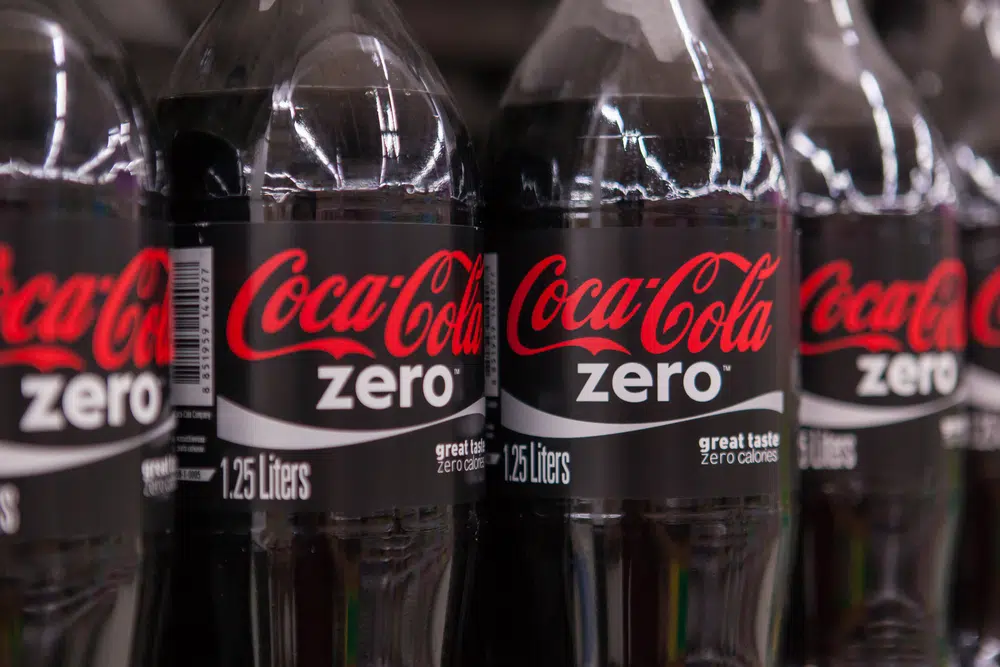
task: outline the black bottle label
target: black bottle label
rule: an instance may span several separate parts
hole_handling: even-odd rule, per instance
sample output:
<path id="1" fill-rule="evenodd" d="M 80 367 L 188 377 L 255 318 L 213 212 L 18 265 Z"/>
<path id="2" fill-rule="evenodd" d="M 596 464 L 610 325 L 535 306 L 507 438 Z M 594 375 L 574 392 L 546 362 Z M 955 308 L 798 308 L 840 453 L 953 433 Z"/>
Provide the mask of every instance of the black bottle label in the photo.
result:
<path id="1" fill-rule="evenodd" d="M 70 539 L 164 529 L 172 517 L 172 497 L 176 479 L 176 461 L 169 441 L 173 422 L 169 406 L 168 370 L 171 358 L 170 260 L 165 231 L 141 223 L 108 219 L 44 219 L 28 221 L 0 220 L 0 524 L 0 539 Z"/>
<path id="2" fill-rule="evenodd" d="M 472 227 L 402 223 L 285 222 L 262 224 L 208 224 L 175 227 L 176 350 L 174 385 L 182 499 L 187 507 L 209 510 L 244 510 L 253 508 L 364 513 L 387 507 L 451 504 L 475 500 L 483 489 L 485 447 L 482 348 L 482 259 L 480 232 Z"/>
<path id="3" fill-rule="evenodd" d="M 918 487 L 945 451 L 963 446 L 968 435 L 968 418 L 959 404 L 966 343 L 966 271 L 960 258 L 957 225 L 941 218 L 846 216 L 799 220 L 802 233 L 803 280 L 801 288 L 802 325 L 801 366 L 803 389 L 799 443 L 799 467 L 819 471 L 859 470 L 868 478 Z"/>
<path id="4" fill-rule="evenodd" d="M 969 277 L 969 341 L 965 382 L 965 394 L 970 409 L 971 425 L 970 447 L 983 451 L 1000 451 L 1000 227 L 967 230 L 963 232 L 963 253 Z"/>
<path id="5" fill-rule="evenodd" d="M 492 402 L 488 473 L 509 494 L 543 497 L 640 498 L 745 496 L 787 490 L 794 407 L 794 261 L 792 234 L 766 230 L 591 228 L 505 232 L 487 255 L 487 398 Z"/>

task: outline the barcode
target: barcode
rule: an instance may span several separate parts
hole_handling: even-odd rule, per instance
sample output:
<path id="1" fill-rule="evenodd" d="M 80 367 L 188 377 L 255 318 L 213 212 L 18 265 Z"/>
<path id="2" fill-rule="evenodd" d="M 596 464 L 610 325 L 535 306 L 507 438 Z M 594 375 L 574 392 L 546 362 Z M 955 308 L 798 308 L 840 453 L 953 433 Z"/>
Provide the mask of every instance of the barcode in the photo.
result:
<path id="1" fill-rule="evenodd" d="M 485 360 L 485 396 L 495 398 L 499 396 L 499 384 L 498 323 L 497 282 L 498 276 L 497 257 L 496 253 L 487 253 L 484 259 L 484 294 Z"/>
<path id="2" fill-rule="evenodd" d="M 183 248 L 172 250 L 174 273 L 173 289 L 175 352 L 172 373 L 172 397 L 174 406 L 202 407 L 214 405 L 213 305 L 212 248 Z"/>

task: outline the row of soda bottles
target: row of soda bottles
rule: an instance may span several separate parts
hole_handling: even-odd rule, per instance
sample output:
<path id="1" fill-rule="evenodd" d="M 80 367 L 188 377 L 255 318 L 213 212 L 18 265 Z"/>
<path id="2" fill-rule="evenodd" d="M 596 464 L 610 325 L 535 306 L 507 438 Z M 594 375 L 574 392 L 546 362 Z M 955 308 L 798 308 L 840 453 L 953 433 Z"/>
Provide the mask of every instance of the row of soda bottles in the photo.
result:
<path id="1" fill-rule="evenodd" d="M 1000 188 L 995 170 L 1000 148 L 1000 4 L 979 0 L 882 1 L 884 44 L 860 0 L 767 0 L 705 4 L 700 0 L 564 0 L 517 69 L 478 161 L 440 77 L 387 0 L 223 0 L 192 38 L 151 115 L 102 22 L 74 0 L 0 0 L 0 666 L 593 667 L 943 664 L 994 665 L 1000 651 Z M 919 94 L 884 48 L 888 43 L 920 90 Z"/>

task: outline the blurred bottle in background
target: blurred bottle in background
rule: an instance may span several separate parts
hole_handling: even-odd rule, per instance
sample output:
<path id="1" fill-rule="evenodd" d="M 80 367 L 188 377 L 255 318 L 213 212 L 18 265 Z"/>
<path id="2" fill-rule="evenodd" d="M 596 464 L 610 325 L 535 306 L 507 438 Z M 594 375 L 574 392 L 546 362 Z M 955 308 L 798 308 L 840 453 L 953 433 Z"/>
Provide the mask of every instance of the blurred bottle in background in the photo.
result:
<path id="1" fill-rule="evenodd" d="M 141 87 L 148 99 L 154 99 L 159 95 L 176 60 L 194 30 L 216 3 L 198 0 L 84 0 L 103 16 L 109 29 L 122 44 L 135 70 Z M 193 7 L 198 15 L 196 20 L 191 20 L 190 14 Z"/>
<path id="2" fill-rule="evenodd" d="M 1000 3 L 992 0 L 883 0 L 872 4 L 871 12 L 873 20 L 890 54 L 910 80 L 947 140 L 953 142 L 967 127 L 973 116 L 988 116 L 987 107 L 1000 96 L 1000 84 L 995 79 L 994 52 L 1000 48 L 998 29 Z"/>
<path id="3" fill-rule="evenodd" d="M 478 186 L 470 142 L 437 71 L 409 36 L 396 10 L 387 0 L 226 0 L 212 13 L 182 54 L 157 110 L 167 147 L 178 272 L 176 403 L 181 471 L 176 601 L 170 629 L 179 663 L 219 667 L 383 664 L 404 667 L 450 665 L 460 635 L 468 562 L 478 529 L 476 502 L 483 489 L 482 247 L 476 222 Z"/>
<path id="4" fill-rule="evenodd" d="M 947 593 L 961 486 L 960 453 L 969 425 L 958 401 L 965 343 L 965 272 L 961 262 L 954 190 L 947 164 L 947 149 L 905 78 L 886 54 L 860 0 L 763 0 L 754 7 L 732 7 L 723 16 L 726 30 L 758 79 L 784 133 L 787 159 L 798 184 L 797 220 L 802 236 L 802 429 L 797 447 L 802 477 L 801 549 L 795 576 L 787 661 L 790 665 L 903 662 L 916 665 L 938 665 L 944 657 Z"/>
<path id="5" fill-rule="evenodd" d="M 793 374 L 797 336 L 795 255 L 780 141 L 751 77 L 718 31 L 701 0 L 565 0 L 518 68 L 493 126 L 486 159 L 487 287 L 489 351 L 487 362 L 489 489 L 473 605 L 478 632 L 466 636 L 470 665 L 501 667 L 650 666 L 672 664 L 763 667 L 774 663 L 791 543 L 794 433 L 797 397 Z"/>
<path id="6" fill-rule="evenodd" d="M 887 44 L 904 71 L 910 76 L 951 142 L 952 156 L 961 185 L 960 220 L 963 226 L 963 253 L 969 275 L 969 340 L 966 396 L 971 412 L 971 438 L 966 460 L 966 487 L 964 519 L 960 536 L 952 604 L 952 637 L 963 665 L 996 665 L 1000 654 L 1000 175 L 1000 3 L 977 0 L 924 0 L 916 3 L 876 5 L 873 9 Z"/>
<path id="7" fill-rule="evenodd" d="M 169 440 L 173 426 L 167 377 L 172 353 L 169 236 L 159 196 L 161 182 L 147 114 L 129 64 L 99 18 L 71 0 L 0 1 L 0 291 L 0 665 L 41 667 L 120 667 L 158 664 L 161 622 L 167 601 L 176 463 Z"/>

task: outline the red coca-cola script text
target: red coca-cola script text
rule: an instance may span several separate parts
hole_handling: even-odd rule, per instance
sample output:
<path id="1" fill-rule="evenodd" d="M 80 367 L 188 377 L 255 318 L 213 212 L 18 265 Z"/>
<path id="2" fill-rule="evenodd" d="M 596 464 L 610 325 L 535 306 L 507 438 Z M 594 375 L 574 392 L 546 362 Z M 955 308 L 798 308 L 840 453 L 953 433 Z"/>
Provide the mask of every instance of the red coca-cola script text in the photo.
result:
<path id="1" fill-rule="evenodd" d="M 733 252 L 705 252 L 691 258 L 669 275 L 662 277 L 624 277 L 612 280 L 588 278 L 571 285 L 567 278 L 568 262 L 563 254 L 553 254 L 536 263 L 525 275 L 514 293 L 508 312 L 506 331 L 508 344 L 515 354 L 529 356 L 563 348 L 578 347 L 595 354 L 610 350 L 633 354 L 617 333 L 634 321 L 639 323 L 641 347 L 652 355 L 663 354 L 682 344 L 690 353 L 700 353 L 713 344 L 723 352 L 757 352 L 766 344 L 772 330 L 773 301 L 760 297 L 764 285 L 775 276 L 781 260 L 767 253 L 755 261 Z M 718 285 L 724 272 L 734 272 L 741 278 L 737 289 L 720 293 L 719 298 L 697 307 L 682 293 L 705 294 Z M 546 333 L 545 342 L 533 343 L 531 339 Z"/>
<path id="2" fill-rule="evenodd" d="M 823 265 L 812 272 L 802 283 L 800 294 L 804 325 L 802 355 L 816 355 L 857 347 L 873 353 L 910 351 L 918 353 L 964 349 L 966 341 L 964 320 L 966 275 L 963 264 L 957 259 L 942 259 L 929 273 L 925 280 L 870 281 L 857 285 L 853 279 L 854 269 L 850 261 L 841 258 Z"/>
<path id="3" fill-rule="evenodd" d="M 14 276 L 15 252 L 8 244 L 0 244 L 0 366 L 30 366 L 43 373 L 63 368 L 81 371 L 93 365 L 108 372 L 129 368 L 143 369 L 151 365 L 166 366 L 173 357 L 169 252 L 162 248 L 148 248 L 135 255 L 119 274 L 77 273 L 63 279 L 50 272 L 36 273 L 19 284 Z"/>
<path id="4" fill-rule="evenodd" d="M 372 336 L 357 335 L 377 329 L 386 352 L 393 357 L 406 359 L 421 349 L 433 358 L 446 351 L 456 355 L 477 355 L 481 348 L 483 332 L 482 292 L 483 256 L 472 257 L 461 251 L 441 250 L 424 259 L 409 275 L 367 274 L 353 280 L 341 274 L 326 275 L 315 281 L 305 274 L 310 255 L 302 248 L 280 251 L 259 265 L 238 291 L 227 317 L 227 340 L 232 351 L 237 357 L 253 361 L 271 359 L 303 351 L 322 351 L 337 359 L 352 355 L 377 356 Z M 267 347 L 265 342 L 291 329 L 296 341 Z"/>

